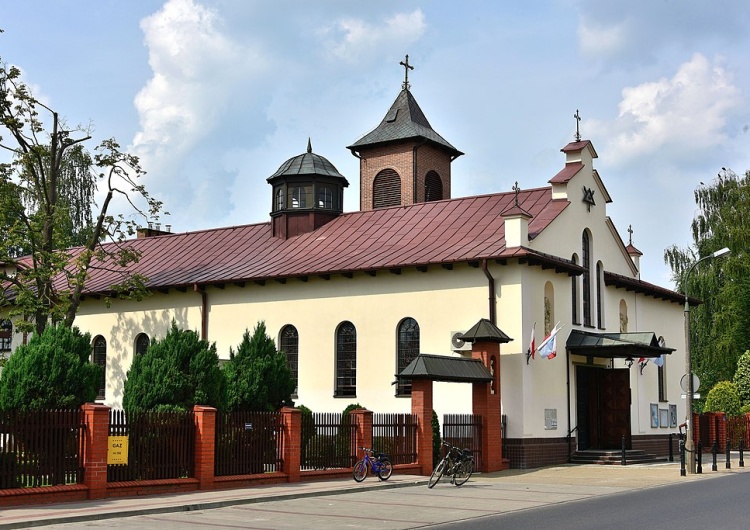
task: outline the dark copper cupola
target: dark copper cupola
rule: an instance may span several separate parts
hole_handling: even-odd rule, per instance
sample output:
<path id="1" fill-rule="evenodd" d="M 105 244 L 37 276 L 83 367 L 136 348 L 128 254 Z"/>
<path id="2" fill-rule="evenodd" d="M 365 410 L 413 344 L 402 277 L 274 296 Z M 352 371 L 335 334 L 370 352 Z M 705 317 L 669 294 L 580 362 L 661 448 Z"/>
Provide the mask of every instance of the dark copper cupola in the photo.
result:
<path id="1" fill-rule="evenodd" d="M 266 180 L 272 187 L 272 209 L 271 213 L 273 236 L 285 239 L 310 232 L 332 220 L 343 212 L 343 189 L 348 186 L 348 181 L 327 159 L 312 152 L 311 143 L 309 139 L 307 151 L 284 162 L 274 174 Z"/>

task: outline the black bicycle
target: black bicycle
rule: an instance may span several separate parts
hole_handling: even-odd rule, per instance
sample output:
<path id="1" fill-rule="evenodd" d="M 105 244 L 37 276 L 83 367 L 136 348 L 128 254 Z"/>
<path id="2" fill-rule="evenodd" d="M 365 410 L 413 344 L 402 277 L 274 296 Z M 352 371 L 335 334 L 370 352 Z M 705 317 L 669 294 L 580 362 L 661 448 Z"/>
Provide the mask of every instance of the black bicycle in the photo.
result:
<path id="1" fill-rule="evenodd" d="M 469 479 L 473 472 L 474 466 L 474 461 L 472 451 L 468 449 L 461 450 L 443 439 L 442 443 L 447 449 L 445 455 L 438 463 L 435 467 L 428 481 L 428 488 L 433 488 L 439 481 L 442 476 L 447 475 L 451 476 L 451 483 L 457 486 L 461 486 Z"/>

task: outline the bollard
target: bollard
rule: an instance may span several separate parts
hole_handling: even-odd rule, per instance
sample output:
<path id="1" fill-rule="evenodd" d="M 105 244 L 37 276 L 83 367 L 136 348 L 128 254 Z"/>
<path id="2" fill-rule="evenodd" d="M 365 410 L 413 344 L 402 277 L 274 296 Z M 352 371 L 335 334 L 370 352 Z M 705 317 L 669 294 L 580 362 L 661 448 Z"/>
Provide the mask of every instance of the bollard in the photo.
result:
<path id="1" fill-rule="evenodd" d="M 679 441 L 680 464 L 680 476 L 686 476 L 685 457 L 685 445 L 684 441 L 681 437 Z"/>
<path id="2" fill-rule="evenodd" d="M 730 441 L 731 440 L 727 439 L 726 444 L 726 469 L 731 469 L 731 463 L 730 454 L 731 446 Z"/>
<path id="3" fill-rule="evenodd" d="M 712 446 L 712 452 L 713 458 L 712 467 L 712 471 L 717 471 L 717 460 L 718 444 L 718 440 L 715 440 Z"/>
<path id="4" fill-rule="evenodd" d="M 703 449 L 702 442 L 699 440 L 697 445 L 696 452 L 697 465 L 696 474 L 702 474 L 702 455 Z"/>
<path id="5" fill-rule="evenodd" d="M 626 464 L 626 442 L 624 434 L 622 437 L 621 446 L 622 453 L 621 460 L 621 465 L 625 466 Z"/>
<path id="6" fill-rule="evenodd" d="M 669 436 L 669 460 L 670 462 L 674 462 L 674 456 L 672 448 L 672 434 L 670 431 Z"/>
<path id="7" fill-rule="evenodd" d="M 744 446 L 743 441 L 741 438 L 739 445 L 739 467 L 744 467 L 744 463 L 743 452 Z"/>

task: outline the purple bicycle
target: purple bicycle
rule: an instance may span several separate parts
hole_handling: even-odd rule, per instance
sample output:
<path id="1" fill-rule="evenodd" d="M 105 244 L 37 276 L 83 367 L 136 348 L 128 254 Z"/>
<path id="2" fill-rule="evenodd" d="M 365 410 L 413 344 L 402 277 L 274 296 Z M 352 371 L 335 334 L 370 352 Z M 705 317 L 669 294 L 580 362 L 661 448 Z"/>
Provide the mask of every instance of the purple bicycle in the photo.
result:
<path id="1" fill-rule="evenodd" d="M 363 459 L 358 461 L 353 468 L 353 477 L 356 482 L 362 482 L 367 476 L 369 471 L 372 470 L 372 473 L 377 475 L 380 480 L 388 480 L 393 472 L 393 466 L 385 453 L 377 453 L 368 448 L 360 447 L 359 449 L 363 451 L 365 455 Z"/>

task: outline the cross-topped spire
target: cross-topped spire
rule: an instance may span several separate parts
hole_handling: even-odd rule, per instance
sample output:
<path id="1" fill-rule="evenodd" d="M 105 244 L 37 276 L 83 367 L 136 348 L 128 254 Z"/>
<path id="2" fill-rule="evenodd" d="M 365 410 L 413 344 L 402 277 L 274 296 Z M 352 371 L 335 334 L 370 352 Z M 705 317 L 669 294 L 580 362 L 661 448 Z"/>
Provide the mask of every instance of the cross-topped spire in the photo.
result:
<path id="1" fill-rule="evenodd" d="M 629 225 L 627 230 L 629 234 L 629 245 L 632 245 L 632 236 L 633 232 L 632 225 Z"/>
<path id="2" fill-rule="evenodd" d="M 520 189 L 518 185 L 518 183 L 516 180 L 514 187 L 513 185 L 512 189 L 515 193 L 515 206 L 519 206 L 518 196 L 520 191 Z"/>
<path id="3" fill-rule="evenodd" d="M 408 53 L 405 57 L 405 61 L 400 61 L 400 65 L 404 66 L 405 70 L 405 79 L 402 85 L 403 90 L 410 90 L 410 85 L 408 81 L 408 72 L 411 68 L 412 71 L 415 68 L 409 64 L 409 57 Z"/>
<path id="4" fill-rule="evenodd" d="M 581 119 L 579 112 L 577 108 L 575 115 L 574 113 L 574 117 L 576 120 L 576 131 L 575 138 L 576 142 L 580 142 L 581 138 L 579 126 Z"/>

